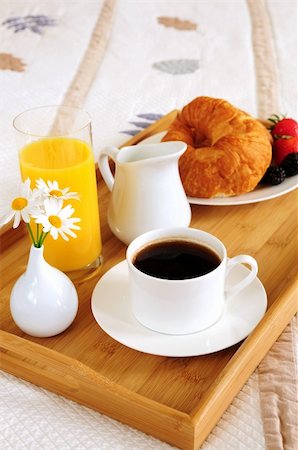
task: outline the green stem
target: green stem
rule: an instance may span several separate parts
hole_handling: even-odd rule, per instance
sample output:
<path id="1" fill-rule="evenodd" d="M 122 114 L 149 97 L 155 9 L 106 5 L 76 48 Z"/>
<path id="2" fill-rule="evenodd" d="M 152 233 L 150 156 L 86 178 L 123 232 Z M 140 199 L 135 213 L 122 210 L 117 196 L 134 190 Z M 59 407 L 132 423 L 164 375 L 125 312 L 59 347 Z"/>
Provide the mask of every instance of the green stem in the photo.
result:
<path id="1" fill-rule="evenodd" d="M 49 232 L 43 233 L 45 232 L 42 232 L 39 240 L 39 244 L 40 248 L 42 246 L 45 239 Z"/>
<path id="2" fill-rule="evenodd" d="M 39 239 L 39 224 L 36 224 L 36 240 L 38 243 Z"/>
<path id="3" fill-rule="evenodd" d="M 32 230 L 29 223 L 26 223 L 27 227 L 29 231 L 30 236 L 33 244 L 36 248 L 37 245 L 37 241 L 36 243 L 33 235 Z"/>
<path id="4" fill-rule="evenodd" d="M 42 245 L 42 239 L 44 234 L 42 230 L 38 241 L 38 247 L 41 247 Z"/>

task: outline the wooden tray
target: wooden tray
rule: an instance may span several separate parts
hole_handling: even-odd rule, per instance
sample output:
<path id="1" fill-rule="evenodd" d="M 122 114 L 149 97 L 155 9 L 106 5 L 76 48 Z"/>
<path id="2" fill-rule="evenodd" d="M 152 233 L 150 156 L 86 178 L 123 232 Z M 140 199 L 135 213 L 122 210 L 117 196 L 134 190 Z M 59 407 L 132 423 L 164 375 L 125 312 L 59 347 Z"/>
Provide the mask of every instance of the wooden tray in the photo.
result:
<path id="1" fill-rule="evenodd" d="M 25 227 L 14 230 L 4 230 L 1 237 L 2 252 L 1 259 L 1 299 L 0 312 L 1 322 L 0 347 L 1 369 L 92 408 L 183 449 L 196 449 L 200 446 L 235 396 L 286 326 L 297 310 L 295 282 L 296 270 L 296 192 L 275 199 L 249 205 L 216 207 L 192 205 L 192 226 L 214 233 L 226 244 L 230 256 L 241 253 L 253 254 L 259 264 L 259 276 L 268 294 L 269 308 L 263 320 L 243 343 L 207 356 L 183 358 L 170 358 L 150 355 L 132 350 L 115 341 L 102 331 L 93 318 L 90 308 L 91 293 L 100 275 L 77 286 L 80 300 L 79 312 L 73 324 L 67 331 L 53 338 L 33 338 L 20 331 L 12 320 L 9 309 L 9 298 L 11 289 L 15 281 L 25 269 L 30 245 Z M 125 258 L 125 245 L 115 238 L 107 225 L 106 212 L 110 194 L 99 175 L 98 183 L 104 258 L 103 273 Z M 132 144 L 152 134 L 165 130 L 178 112 L 174 111 L 128 142 Z"/>

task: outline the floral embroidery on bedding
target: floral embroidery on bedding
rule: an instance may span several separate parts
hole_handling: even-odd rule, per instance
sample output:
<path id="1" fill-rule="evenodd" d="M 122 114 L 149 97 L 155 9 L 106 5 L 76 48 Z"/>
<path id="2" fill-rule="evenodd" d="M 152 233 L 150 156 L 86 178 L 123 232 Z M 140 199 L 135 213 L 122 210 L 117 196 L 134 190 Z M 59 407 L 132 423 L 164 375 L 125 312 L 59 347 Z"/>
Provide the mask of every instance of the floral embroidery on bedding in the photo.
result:
<path id="1" fill-rule="evenodd" d="M 178 59 L 176 60 L 172 60 L 162 61 L 154 63 L 152 67 L 162 72 L 174 75 L 181 75 L 185 74 L 192 73 L 198 70 L 200 66 L 199 64 L 199 60 L 195 59 Z"/>
<path id="2" fill-rule="evenodd" d="M 38 34 L 42 34 L 44 27 L 51 26 L 56 26 L 56 20 L 44 15 L 27 15 L 23 17 L 11 17 L 1 23 L 4 27 L 5 25 L 7 29 L 13 29 L 14 33 L 17 33 L 21 31 L 29 30 L 33 32 Z"/>
<path id="3" fill-rule="evenodd" d="M 0 70 L 8 70 L 18 72 L 22 72 L 24 71 L 26 66 L 24 62 L 19 58 L 9 53 L 0 53 Z"/>
<path id="4" fill-rule="evenodd" d="M 158 120 L 163 116 L 162 114 L 150 113 L 141 113 L 143 114 L 139 114 L 135 117 L 142 119 L 145 119 L 146 121 L 142 120 L 142 121 L 137 120 L 135 121 L 128 122 L 138 128 L 136 128 L 131 130 L 128 130 L 120 131 L 120 133 L 128 134 L 129 135 L 134 136 L 149 126 L 154 122 Z"/>
<path id="5" fill-rule="evenodd" d="M 157 121 L 158 120 L 162 118 L 163 116 L 162 114 L 150 113 L 142 113 L 144 114 L 139 114 L 136 116 L 147 120 L 151 122 Z"/>
<path id="6" fill-rule="evenodd" d="M 197 23 L 186 20 L 182 20 L 177 17 L 172 17 L 162 16 L 157 18 L 158 23 L 165 26 L 166 27 L 170 28 L 174 28 L 181 31 L 189 31 L 196 30 L 197 28 Z"/>

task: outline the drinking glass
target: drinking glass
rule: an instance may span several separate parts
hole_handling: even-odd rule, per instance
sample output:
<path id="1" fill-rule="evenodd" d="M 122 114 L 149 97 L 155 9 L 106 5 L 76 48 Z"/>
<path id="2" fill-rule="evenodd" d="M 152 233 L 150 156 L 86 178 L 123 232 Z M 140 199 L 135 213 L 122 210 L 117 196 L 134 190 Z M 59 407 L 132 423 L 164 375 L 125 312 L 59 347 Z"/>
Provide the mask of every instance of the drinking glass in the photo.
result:
<path id="1" fill-rule="evenodd" d="M 75 210 L 73 216 L 82 219 L 79 223 L 81 230 L 75 230 L 76 238 L 71 237 L 66 242 L 61 236 L 55 241 L 49 233 L 44 242 L 44 253 L 46 261 L 59 269 L 72 275 L 92 272 L 100 266 L 102 261 L 101 254 L 102 249 L 96 178 L 92 142 L 91 120 L 89 114 L 81 109 L 65 106 L 45 106 L 28 110 L 18 115 L 14 120 L 13 124 L 16 131 L 21 175 L 23 180 L 30 178 L 32 188 L 36 187 L 36 179 L 41 178 L 46 182 L 58 181 L 59 189 L 69 188 L 69 192 L 78 192 L 79 199 L 66 200 L 65 205 L 70 203 Z"/>

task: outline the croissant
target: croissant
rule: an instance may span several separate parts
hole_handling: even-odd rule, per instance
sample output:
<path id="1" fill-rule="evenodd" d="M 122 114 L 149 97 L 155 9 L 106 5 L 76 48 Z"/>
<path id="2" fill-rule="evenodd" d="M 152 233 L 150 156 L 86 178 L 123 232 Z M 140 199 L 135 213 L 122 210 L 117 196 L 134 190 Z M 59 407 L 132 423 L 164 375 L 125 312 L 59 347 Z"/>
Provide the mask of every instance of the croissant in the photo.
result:
<path id="1" fill-rule="evenodd" d="M 225 100 L 202 96 L 195 99 L 185 106 L 171 125 L 168 131 L 162 140 L 167 141 L 181 140 L 187 144 L 187 150 L 181 157 L 179 161 L 179 170 L 184 188 L 188 196 L 205 198 L 234 196 L 243 194 L 252 191 L 262 178 L 272 159 L 272 152 L 270 134 L 266 128 L 258 121 L 245 112 L 238 109 Z"/>

